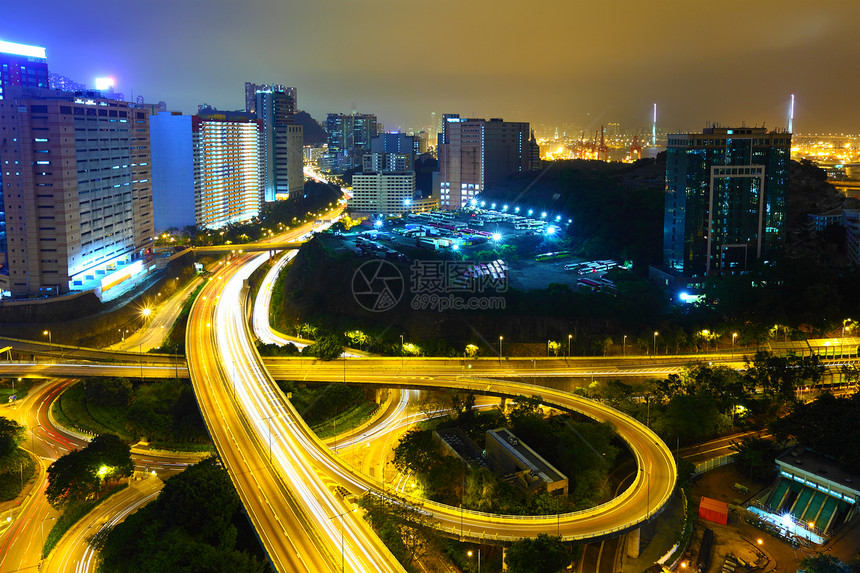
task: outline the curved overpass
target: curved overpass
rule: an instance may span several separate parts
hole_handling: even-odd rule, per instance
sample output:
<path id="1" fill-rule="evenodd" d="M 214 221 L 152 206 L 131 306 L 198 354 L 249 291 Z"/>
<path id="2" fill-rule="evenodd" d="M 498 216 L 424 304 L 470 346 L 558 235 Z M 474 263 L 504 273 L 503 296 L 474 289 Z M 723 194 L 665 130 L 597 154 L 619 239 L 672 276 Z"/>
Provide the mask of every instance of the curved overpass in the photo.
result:
<path id="1" fill-rule="evenodd" d="M 370 490 L 386 495 L 386 485 L 363 475 L 341 460 L 307 427 L 271 379 L 252 346 L 247 328 L 247 311 L 237 305 L 242 279 L 251 272 L 232 264 L 210 281 L 204 295 L 192 311 L 187 343 L 189 366 L 207 423 L 213 432 L 232 415 L 224 398 L 228 392 L 234 393 L 244 416 L 249 442 L 256 442 L 259 454 L 271 447 L 270 481 L 277 486 L 268 494 L 276 498 L 279 489 L 307 522 L 308 538 L 326 538 L 336 546 L 337 529 L 331 527 L 331 517 L 340 511 L 328 489 L 314 485 L 320 475 L 358 494 Z M 580 412 L 596 420 L 611 422 L 636 456 L 640 471 L 631 486 L 617 497 L 594 509 L 555 516 L 503 516 L 486 514 L 407 497 L 402 499 L 422 505 L 448 534 L 483 540 L 512 540 L 544 532 L 560 535 L 568 541 L 612 535 L 634 528 L 660 511 L 672 494 L 677 474 L 671 452 L 649 428 L 612 408 L 556 390 L 541 388 L 542 401 L 563 410 Z M 536 393 L 533 385 L 497 380 L 471 379 L 450 375 L 423 380 L 410 378 L 406 385 L 417 387 L 454 387 L 477 392 L 512 396 Z M 297 361 L 296 379 L 327 381 L 343 379 L 342 363 L 321 364 L 299 371 L 304 361 Z M 350 522 L 350 537 L 355 546 L 356 569 L 365 564 L 369 571 L 391 566 L 383 552 L 365 562 L 358 551 L 369 539 L 362 540 L 361 523 Z M 406 380 L 379 371 L 350 377 L 352 383 L 395 384 Z M 228 466 L 235 472 L 241 465 L 228 459 L 235 454 L 229 439 L 217 440 L 219 451 L 224 451 Z M 209 404 L 209 394 L 222 396 L 219 404 Z M 265 454 L 257 462 L 268 466 Z"/>

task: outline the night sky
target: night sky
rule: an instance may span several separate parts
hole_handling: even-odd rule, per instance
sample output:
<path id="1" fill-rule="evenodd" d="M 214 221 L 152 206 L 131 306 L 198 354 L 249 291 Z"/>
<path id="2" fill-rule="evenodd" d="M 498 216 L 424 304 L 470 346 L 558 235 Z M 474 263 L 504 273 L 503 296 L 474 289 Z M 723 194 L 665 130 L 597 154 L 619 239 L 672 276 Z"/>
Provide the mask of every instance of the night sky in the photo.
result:
<path id="1" fill-rule="evenodd" d="M 530 0 L 526 2 L 467 0 L 159 0 L 96 2 L 40 0 L 7 2 L 0 23 L 0 39 L 47 47 L 49 69 L 92 87 L 96 76 L 113 75 L 125 96 L 143 94 L 148 101 L 166 100 L 169 108 L 191 113 L 204 101 L 223 110 L 244 108 L 244 81 L 281 83 L 298 88 L 299 106 L 321 121 L 327 112 L 375 112 L 388 130 L 418 128 L 430 123 L 431 112 L 493 117 L 562 127 L 565 123 L 592 129 L 609 122 L 620 122 L 623 129 L 649 129 L 652 103 L 657 102 L 659 129 L 696 130 L 711 122 L 785 128 L 790 92 L 796 94 L 795 132 L 860 132 L 857 23 L 860 19 L 858 0 L 723 0 L 656 0 L 636 2 L 625 0 Z"/>

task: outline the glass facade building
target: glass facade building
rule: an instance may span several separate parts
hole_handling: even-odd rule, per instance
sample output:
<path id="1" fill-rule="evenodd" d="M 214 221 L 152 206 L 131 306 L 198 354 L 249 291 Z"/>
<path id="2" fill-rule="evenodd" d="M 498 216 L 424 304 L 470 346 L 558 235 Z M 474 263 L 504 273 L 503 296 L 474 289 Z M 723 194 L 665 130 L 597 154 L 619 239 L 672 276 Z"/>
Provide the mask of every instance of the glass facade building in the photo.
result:
<path id="1" fill-rule="evenodd" d="M 672 274 L 697 279 L 723 274 L 735 274 L 745 271 L 754 261 L 771 259 L 783 246 L 791 141 L 791 133 L 775 131 L 768 132 L 765 128 L 727 128 L 711 127 L 698 134 L 673 134 L 668 136 L 663 260 L 664 270 Z"/>

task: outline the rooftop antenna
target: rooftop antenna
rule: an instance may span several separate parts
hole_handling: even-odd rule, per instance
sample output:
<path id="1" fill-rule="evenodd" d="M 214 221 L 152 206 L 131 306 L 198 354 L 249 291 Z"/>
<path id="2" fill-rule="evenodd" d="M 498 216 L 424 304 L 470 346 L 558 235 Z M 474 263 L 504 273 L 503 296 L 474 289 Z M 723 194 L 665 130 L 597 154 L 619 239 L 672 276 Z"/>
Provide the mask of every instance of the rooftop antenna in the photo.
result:
<path id="1" fill-rule="evenodd" d="M 795 97 L 793 92 L 790 97 L 789 119 L 788 122 L 788 132 L 793 134 L 793 123 L 794 115 Z"/>
<path id="2" fill-rule="evenodd" d="M 652 147 L 656 147 L 656 133 L 657 111 L 657 105 L 655 102 L 653 105 L 652 132 Z"/>

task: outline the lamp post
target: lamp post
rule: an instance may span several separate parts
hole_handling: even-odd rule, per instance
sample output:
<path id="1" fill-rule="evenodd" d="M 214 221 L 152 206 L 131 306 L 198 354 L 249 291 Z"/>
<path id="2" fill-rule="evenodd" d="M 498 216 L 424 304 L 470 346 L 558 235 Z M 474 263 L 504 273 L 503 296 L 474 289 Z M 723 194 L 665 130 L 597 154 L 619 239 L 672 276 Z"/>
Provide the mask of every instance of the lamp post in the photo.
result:
<path id="1" fill-rule="evenodd" d="M 478 547 L 477 552 L 477 573 L 480 573 L 481 563 L 480 547 Z M 474 553 L 471 549 L 467 553 L 468 557 L 472 557 Z"/>
<path id="2" fill-rule="evenodd" d="M 341 519 L 341 539 L 342 561 L 342 573 L 345 571 L 345 563 L 344 540 L 344 528 L 343 519 Z M 346 514 L 355 512 L 358 509 L 354 507 L 352 510 L 349 510 L 333 516 L 330 516 L 329 519 L 332 520 L 338 518 L 343 518 Z"/>
<path id="3" fill-rule="evenodd" d="M 56 518 L 54 517 L 45 517 L 45 518 L 41 520 L 40 529 L 40 538 L 41 542 L 40 553 L 40 558 L 42 554 L 44 550 L 44 537 L 43 528 L 45 521 L 49 520 L 53 520 Z"/>
<path id="4" fill-rule="evenodd" d="M 568 337 L 568 358 L 572 357 L 571 356 L 571 350 L 572 334 L 569 334 Z"/>
<path id="5" fill-rule="evenodd" d="M 623 356 L 626 356 L 626 341 L 627 335 L 623 335 Z"/>
<path id="6" fill-rule="evenodd" d="M 734 353 L 735 341 L 738 336 L 738 332 L 737 334 L 736 332 L 732 334 L 732 354 L 734 357 Z"/>
<path id="7" fill-rule="evenodd" d="M 404 364 L 404 335 L 402 334 L 400 335 L 401 343 L 401 368 L 403 368 Z"/>
<path id="8" fill-rule="evenodd" d="M 501 365 L 503 349 L 503 336 L 499 335 L 499 364 Z"/>
<path id="9" fill-rule="evenodd" d="M 48 330 L 44 330 L 43 333 L 43 335 L 47 336 L 49 340 L 49 350 L 51 345 L 52 347 L 52 335 L 50 331 Z M 844 328 L 843 326 L 843 330 L 844 332 Z"/>
<path id="10" fill-rule="evenodd" d="M 656 357 L 656 339 L 659 334 L 659 332 L 655 331 L 653 334 L 653 349 L 654 347 L 653 353 Z"/>

